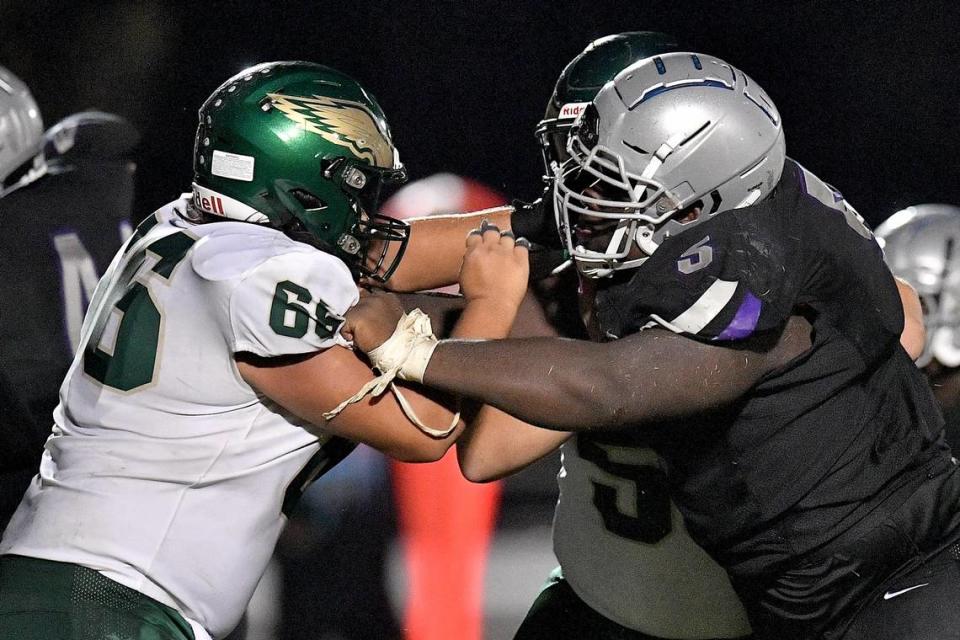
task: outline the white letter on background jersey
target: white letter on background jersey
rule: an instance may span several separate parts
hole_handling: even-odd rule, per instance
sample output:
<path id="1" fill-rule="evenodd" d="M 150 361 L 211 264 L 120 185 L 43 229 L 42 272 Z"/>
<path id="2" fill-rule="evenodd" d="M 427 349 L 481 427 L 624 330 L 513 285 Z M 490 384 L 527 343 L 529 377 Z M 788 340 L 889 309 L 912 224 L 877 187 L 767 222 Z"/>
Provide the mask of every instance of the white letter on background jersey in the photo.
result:
<path id="1" fill-rule="evenodd" d="M 71 232 L 54 236 L 54 245 L 59 255 L 61 264 L 62 286 L 65 324 L 71 352 L 75 354 L 79 344 L 81 326 L 85 311 L 99 279 L 94 261 L 76 233 Z"/>

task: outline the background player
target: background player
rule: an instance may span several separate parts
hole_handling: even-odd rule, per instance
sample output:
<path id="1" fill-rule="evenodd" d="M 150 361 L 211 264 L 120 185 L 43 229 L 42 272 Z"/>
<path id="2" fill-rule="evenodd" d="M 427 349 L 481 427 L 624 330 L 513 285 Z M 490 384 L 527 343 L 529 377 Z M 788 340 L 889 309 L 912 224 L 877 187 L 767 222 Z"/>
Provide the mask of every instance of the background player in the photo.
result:
<path id="1" fill-rule="evenodd" d="M 117 256 L 97 289 L 83 327 L 78 353 L 63 384 L 53 435 L 47 442 L 39 476 L 34 479 L 0 543 L 0 636 L 39 639 L 121 635 L 184 639 L 224 636 L 237 622 L 269 558 L 288 511 L 306 485 L 361 441 L 403 460 L 435 460 L 443 454 L 463 427 L 446 399 L 406 388 L 406 411 L 395 396 L 363 397 L 331 417 L 330 410 L 374 377 L 369 367 L 347 348 L 340 331 L 343 312 L 358 300 L 357 277 L 388 280 L 393 264 L 381 253 L 366 253 L 370 236 L 404 244 L 404 224 L 375 214 L 380 185 L 405 176 L 380 107 L 362 87 L 346 75 L 313 63 L 279 62 L 250 67 L 222 84 L 201 107 L 195 147 L 193 191 L 145 218 Z M 467 303 L 452 333 L 465 337 L 506 335 L 512 319 L 509 300 L 487 295 L 492 277 L 514 272 L 512 297 L 523 297 L 528 252 L 511 237 L 473 237 L 460 282 Z"/>
<path id="2" fill-rule="evenodd" d="M 885 258 L 892 272 L 912 285 L 920 295 L 927 335 L 923 350 L 917 362 L 929 378 L 934 393 L 944 413 L 946 438 L 952 449 L 960 446 L 960 338 L 960 271 L 958 261 L 960 257 L 960 207 L 944 204 L 923 204 L 908 207 L 893 214 L 875 230 L 883 245 Z"/>
<path id="3" fill-rule="evenodd" d="M 414 359 L 425 383 L 479 398 L 530 422 L 557 429 L 592 431 L 610 447 L 645 439 L 670 461 L 672 491 L 694 536 L 727 569 L 760 637 L 839 637 L 861 605 L 872 602 L 853 623 L 851 637 L 932 637 L 957 624 L 949 612 L 932 619 L 926 612 L 947 607 L 959 576 L 954 558 L 938 552 L 957 536 L 958 475 L 948 450 L 938 438 L 940 422 L 929 391 L 898 342 L 903 325 L 900 297 L 869 230 L 833 190 L 784 155 L 779 113 L 757 84 L 723 61 L 700 54 L 675 53 L 652 58 L 622 71 L 581 116 L 569 146 L 575 157 L 562 168 L 556 191 L 562 234 L 581 274 L 596 281 L 595 291 L 583 291 L 588 323 L 610 342 L 596 344 L 545 339 L 471 343 L 441 342 L 430 357 Z M 374 296 L 351 313 L 355 339 L 365 349 L 377 345 L 393 326 L 373 311 L 384 305 Z M 873 597 L 921 562 L 942 578 L 934 582 L 928 571 L 910 600 L 894 589 L 884 601 Z M 601 431 L 645 427 L 609 436 Z"/>
<path id="4" fill-rule="evenodd" d="M 0 66 L 0 297 L 4 302 L 0 326 L 0 533 L 15 509 L 38 465 L 44 441 L 48 437 L 59 386 L 76 351 L 84 312 L 99 277 L 130 230 L 129 219 L 133 197 L 134 165 L 129 158 L 140 136 L 130 124 L 118 116 L 92 111 L 73 114 L 44 132 L 40 111 L 26 85 L 8 70 Z"/>

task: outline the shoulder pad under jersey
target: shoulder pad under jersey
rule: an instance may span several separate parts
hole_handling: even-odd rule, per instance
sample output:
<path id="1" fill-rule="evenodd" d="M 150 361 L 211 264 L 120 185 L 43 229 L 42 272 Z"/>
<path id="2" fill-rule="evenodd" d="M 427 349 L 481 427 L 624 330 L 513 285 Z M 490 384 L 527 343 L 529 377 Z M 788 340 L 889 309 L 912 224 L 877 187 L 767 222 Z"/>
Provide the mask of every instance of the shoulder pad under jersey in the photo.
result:
<path id="1" fill-rule="evenodd" d="M 601 329 L 610 337 L 621 337 L 656 324 L 698 339 L 710 341 L 734 341 L 780 327 L 799 306 L 807 305 L 822 313 L 857 342 L 884 342 L 901 320 L 899 302 L 885 266 L 877 244 L 856 213 L 837 192 L 789 159 L 777 188 L 762 202 L 740 209 L 728 211 L 663 242 L 653 255 L 628 280 L 607 287 L 597 295 L 597 313 Z"/>

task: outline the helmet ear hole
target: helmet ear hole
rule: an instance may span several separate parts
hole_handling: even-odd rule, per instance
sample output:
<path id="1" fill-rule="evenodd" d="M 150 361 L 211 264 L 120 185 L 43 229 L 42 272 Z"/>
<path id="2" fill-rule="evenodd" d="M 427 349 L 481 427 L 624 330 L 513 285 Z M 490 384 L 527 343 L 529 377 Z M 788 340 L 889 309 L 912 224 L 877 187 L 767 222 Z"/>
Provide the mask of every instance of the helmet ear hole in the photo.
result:
<path id="1" fill-rule="evenodd" d="M 687 224 L 695 222 L 699 219 L 703 209 L 703 200 L 697 200 L 697 201 L 689 205 L 677 213 L 675 216 L 676 221 L 681 224 Z"/>
<path id="2" fill-rule="evenodd" d="M 317 196 L 302 188 L 296 188 L 289 192 L 303 207 L 308 212 L 316 212 L 327 208 L 327 203 Z"/>

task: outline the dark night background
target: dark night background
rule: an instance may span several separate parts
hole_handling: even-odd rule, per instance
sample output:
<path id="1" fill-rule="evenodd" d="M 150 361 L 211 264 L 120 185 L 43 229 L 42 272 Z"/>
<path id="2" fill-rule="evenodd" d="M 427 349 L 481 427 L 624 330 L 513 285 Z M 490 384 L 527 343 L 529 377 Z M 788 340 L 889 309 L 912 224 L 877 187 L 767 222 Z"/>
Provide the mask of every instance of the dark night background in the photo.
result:
<path id="1" fill-rule="evenodd" d="M 301 59 L 324 63 L 349 73 L 375 94 L 388 117 L 397 146 L 413 180 L 445 170 L 477 179 L 513 197 L 533 198 L 539 193 L 542 164 L 533 133 L 561 68 L 595 38 L 627 30 L 661 30 L 741 68 L 766 89 L 783 115 L 788 154 L 839 189 L 873 225 L 907 205 L 928 202 L 960 203 L 960 38 L 960 0 L 797 1 L 585 0 L 578 2 L 463 0 L 370 0 L 245 2 L 0 0 L 0 62 L 30 85 L 48 127 L 73 112 L 94 107 L 126 116 L 144 135 L 138 154 L 138 218 L 189 189 L 197 108 L 219 84 L 248 65 L 269 60 Z M 302 580 L 286 590 L 286 638 L 312 637 L 320 614 L 363 614 L 353 626 L 386 637 L 375 624 L 390 620 L 358 586 L 378 581 L 391 521 L 366 522 L 356 505 L 371 499 L 371 512 L 386 512 L 386 467 L 365 470 L 356 453 L 337 469 L 348 469 L 338 493 L 328 474 L 322 491 L 354 509 L 334 517 L 324 510 L 289 527 L 287 546 L 288 580 Z M 501 522 L 532 529 L 528 542 L 512 542 L 514 551 L 491 555 L 484 612 L 488 638 L 510 637 L 552 565 L 549 524 L 556 493 L 556 457 L 508 481 Z M 364 595 L 356 606 L 324 608 L 321 591 Z M 520 500 L 525 482 L 536 491 L 537 509 Z M 367 473 L 367 484 L 348 473 Z"/>
<path id="2" fill-rule="evenodd" d="M 219 83 L 249 64 L 274 59 L 305 59 L 329 64 L 354 76 L 379 98 L 412 179 L 447 170 L 474 177 L 517 197 L 535 193 L 541 164 L 532 133 L 560 68 L 594 38 L 619 31 L 646 29 L 666 31 L 741 68 L 765 87 L 783 113 L 789 154 L 841 190 L 873 224 L 907 204 L 936 201 L 960 203 L 960 159 L 956 152 L 960 106 L 959 2 L 945 0 L 761 2 L 627 2 L 410 2 L 359 0 L 334 2 L 70 2 L 1 0 L 0 5 L 0 61 L 31 86 L 48 126 L 75 110 L 93 107 L 125 115 L 145 134 L 139 155 L 139 212 L 141 216 L 189 187 L 191 152 L 197 107 Z"/>

